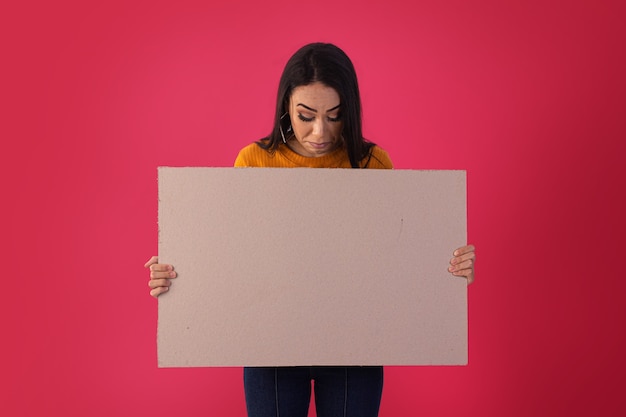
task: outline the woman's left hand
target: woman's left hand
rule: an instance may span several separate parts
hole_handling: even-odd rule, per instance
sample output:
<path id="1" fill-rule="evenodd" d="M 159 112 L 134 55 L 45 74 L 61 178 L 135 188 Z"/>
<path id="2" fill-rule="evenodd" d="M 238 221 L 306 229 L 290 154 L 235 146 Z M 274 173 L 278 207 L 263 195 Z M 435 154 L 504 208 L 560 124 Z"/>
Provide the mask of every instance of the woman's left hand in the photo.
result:
<path id="1" fill-rule="evenodd" d="M 468 245 L 456 249 L 453 254 L 454 256 L 450 261 L 450 265 L 448 269 L 449 272 L 456 276 L 466 277 L 468 285 L 474 281 L 474 266 L 476 257 L 475 252 L 475 247 L 472 245 Z"/>

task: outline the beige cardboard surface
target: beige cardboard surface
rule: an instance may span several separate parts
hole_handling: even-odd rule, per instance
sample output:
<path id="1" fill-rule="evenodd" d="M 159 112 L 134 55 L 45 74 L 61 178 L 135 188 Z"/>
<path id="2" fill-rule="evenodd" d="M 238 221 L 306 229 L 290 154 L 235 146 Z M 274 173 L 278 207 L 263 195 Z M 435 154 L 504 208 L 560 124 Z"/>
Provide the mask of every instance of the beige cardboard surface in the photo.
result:
<path id="1" fill-rule="evenodd" d="M 467 363 L 467 282 L 446 272 L 453 249 L 466 244 L 466 171 L 440 171 L 260 168 L 159 168 L 159 262 L 173 264 L 179 275 L 168 292 L 158 299 L 158 363 L 160 367 L 339 365 L 462 365 Z"/>

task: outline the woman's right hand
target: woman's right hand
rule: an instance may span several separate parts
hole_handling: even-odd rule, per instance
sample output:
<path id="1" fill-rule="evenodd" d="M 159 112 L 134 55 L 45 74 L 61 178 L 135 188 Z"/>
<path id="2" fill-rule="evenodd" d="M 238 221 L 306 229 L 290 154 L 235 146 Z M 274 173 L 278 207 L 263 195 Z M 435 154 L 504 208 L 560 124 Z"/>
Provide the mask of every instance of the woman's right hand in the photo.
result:
<path id="1" fill-rule="evenodd" d="M 164 264 L 158 264 L 158 256 L 153 256 L 144 266 L 150 269 L 150 280 L 147 285 L 151 288 L 150 295 L 156 298 L 161 294 L 168 291 L 171 284 L 171 279 L 176 278 L 177 275 L 172 265 Z"/>

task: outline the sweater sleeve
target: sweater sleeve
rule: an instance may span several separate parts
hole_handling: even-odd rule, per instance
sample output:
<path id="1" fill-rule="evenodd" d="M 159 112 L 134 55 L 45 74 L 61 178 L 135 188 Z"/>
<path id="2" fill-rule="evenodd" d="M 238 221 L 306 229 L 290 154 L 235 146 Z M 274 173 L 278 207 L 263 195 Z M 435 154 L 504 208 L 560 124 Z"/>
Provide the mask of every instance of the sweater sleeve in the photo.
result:
<path id="1" fill-rule="evenodd" d="M 371 157 L 369 161 L 368 168 L 371 169 L 393 169 L 393 164 L 387 152 L 378 146 L 374 146 L 371 151 Z"/>
<path id="2" fill-rule="evenodd" d="M 234 163 L 234 167 L 250 167 L 255 165 L 252 163 L 254 151 L 254 147 L 259 146 L 253 143 L 248 145 L 239 151 Z"/>

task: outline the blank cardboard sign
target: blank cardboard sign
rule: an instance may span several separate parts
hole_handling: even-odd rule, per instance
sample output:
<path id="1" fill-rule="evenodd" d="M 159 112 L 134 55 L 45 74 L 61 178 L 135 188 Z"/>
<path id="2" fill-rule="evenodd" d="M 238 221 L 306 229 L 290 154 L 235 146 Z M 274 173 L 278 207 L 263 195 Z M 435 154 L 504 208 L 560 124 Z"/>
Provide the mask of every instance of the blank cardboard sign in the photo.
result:
<path id="1" fill-rule="evenodd" d="M 169 291 L 158 298 L 158 363 L 160 367 L 353 365 L 462 365 L 467 363 L 467 288 L 465 279 L 452 276 L 446 269 L 454 249 L 466 243 L 466 171 L 436 171 L 274 168 L 183 168 L 159 167 L 159 262 L 174 265 L 178 275 Z"/>

